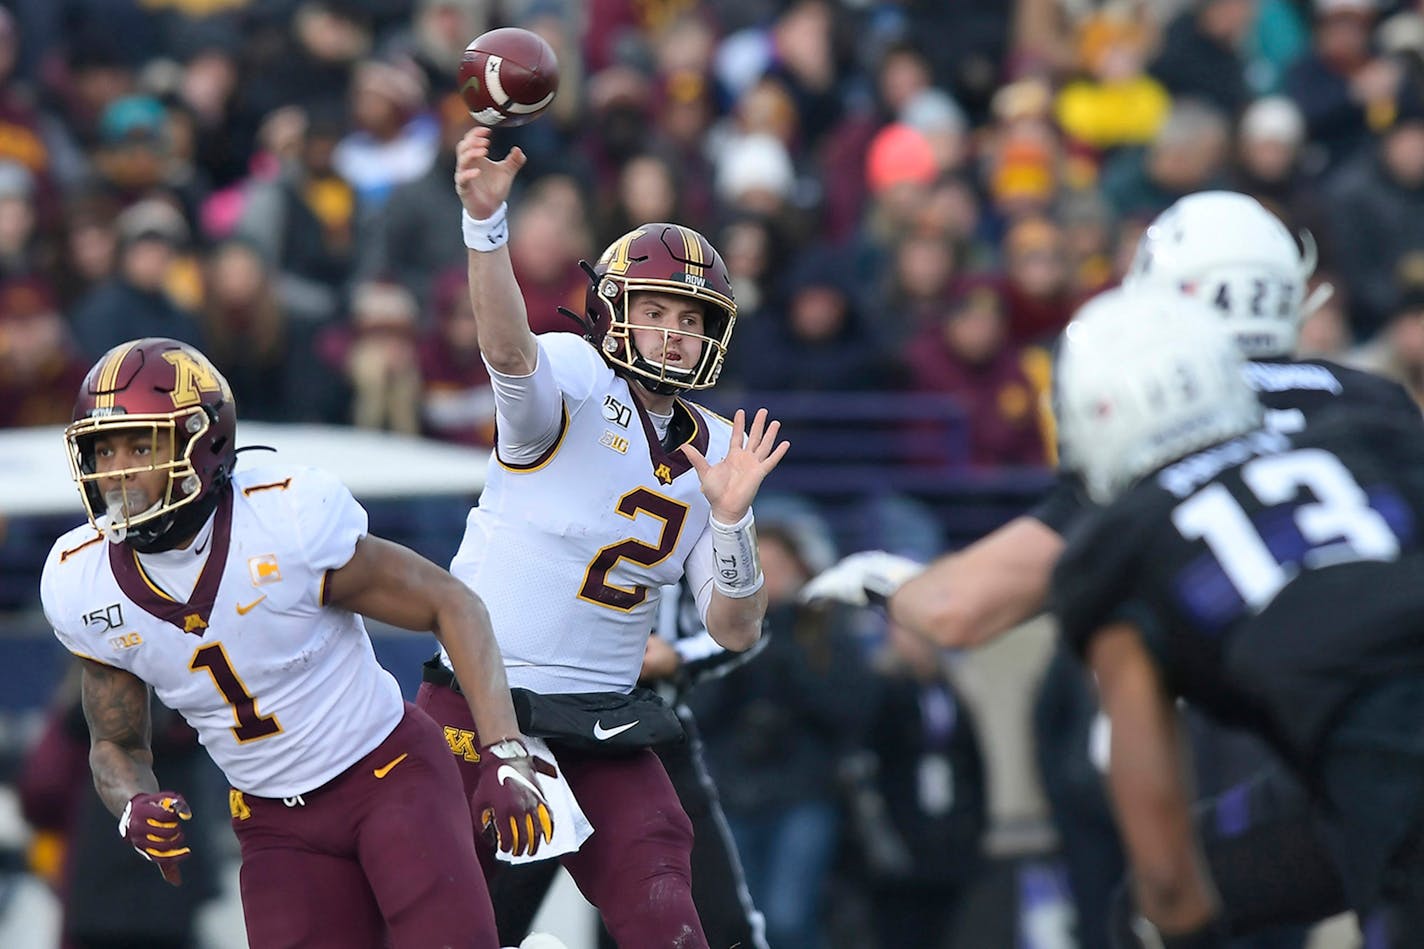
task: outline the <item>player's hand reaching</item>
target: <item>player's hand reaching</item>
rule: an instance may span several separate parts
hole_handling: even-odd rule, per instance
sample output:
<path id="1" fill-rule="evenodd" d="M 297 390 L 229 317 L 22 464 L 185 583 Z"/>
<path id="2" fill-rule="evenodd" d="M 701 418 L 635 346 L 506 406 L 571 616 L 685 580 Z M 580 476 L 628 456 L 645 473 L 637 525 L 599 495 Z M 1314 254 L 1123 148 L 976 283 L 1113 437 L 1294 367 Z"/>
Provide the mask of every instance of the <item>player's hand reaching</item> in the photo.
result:
<path id="1" fill-rule="evenodd" d="M 119 833 L 141 856 L 157 865 L 165 880 L 175 886 L 182 884 L 179 863 L 190 855 L 191 849 L 186 845 L 182 822 L 191 819 L 192 813 L 182 795 L 169 791 L 135 794 L 125 806 L 118 825 Z"/>
<path id="2" fill-rule="evenodd" d="M 722 524 L 736 524 L 746 514 L 762 482 L 783 458 L 790 446 L 790 442 L 775 443 L 781 422 L 769 420 L 767 410 L 762 408 L 754 416 L 750 432 L 745 434 L 745 412 L 739 408 L 734 415 L 732 437 L 726 456 L 714 465 L 689 443 L 679 446 L 698 474 L 702 492 L 710 504 L 712 516 Z"/>
<path id="3" fill-rule="evenodd" d="M 535 856 L 541 843 L 552 840 L 554 820 L 539 784 L 537 773 L 553 778 L 558 776 L 552 763 L 531 755 L 521 740 L 509 739 L 481 748 L 480 753 L 483 765 L 473 797 L 473 812 L 476 816 L 477 829 L 489 836 L 500 851 L 516 856 Z"/>
<path id="4" fill-rule="evenodd" d="M 923 571 L 924 566 L 916 561 L 884 551 L 874 550 L 851 554 L 810 580 L 801 590 L 798 598 L 803 602 L 836 601 L 856 606 L 864 606 L 876 603 L 883 604 L 906 582 Z"/>
<path id="5" fill-rule="evenodd" d="M 515 146 L 503 160 L 495 161 L 490 156 L 490 140 L 492 129 L 477 127 L 468 131 L 457 145 L 456 154 L 457 159 L 454 180 L 457 193 L 470 217 L 481 220 L 490 218 L 508 197 L 514 179 L 527 160 L 522 150 Z"/>

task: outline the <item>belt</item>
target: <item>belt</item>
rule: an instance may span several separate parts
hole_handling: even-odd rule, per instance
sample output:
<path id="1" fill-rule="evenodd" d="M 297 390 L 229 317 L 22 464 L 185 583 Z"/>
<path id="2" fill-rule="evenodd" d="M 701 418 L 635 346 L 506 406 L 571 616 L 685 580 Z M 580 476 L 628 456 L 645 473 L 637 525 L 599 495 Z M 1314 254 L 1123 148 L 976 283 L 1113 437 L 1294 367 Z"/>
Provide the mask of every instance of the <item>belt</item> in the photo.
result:
<path id="1" fill-rule="evenodd" d="M 424 662 L 422 668 L 422 681 L 441 687 L 449 688 L 458 694 L 464 694 L 454 673 L 443 665 L 438 654 Z"/>

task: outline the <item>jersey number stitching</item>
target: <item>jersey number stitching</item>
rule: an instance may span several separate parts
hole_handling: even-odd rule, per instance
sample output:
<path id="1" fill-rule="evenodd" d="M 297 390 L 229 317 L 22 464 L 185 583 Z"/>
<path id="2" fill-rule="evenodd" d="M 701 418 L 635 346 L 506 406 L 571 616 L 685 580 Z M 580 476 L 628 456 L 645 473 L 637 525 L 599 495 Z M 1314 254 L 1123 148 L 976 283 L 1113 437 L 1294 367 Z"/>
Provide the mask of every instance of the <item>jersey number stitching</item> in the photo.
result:
<path id="1" fill-rule="evenodd" d="M 1282 564 L 1276 559 L 1244 510 L 1222 483 L 1211 484 L 1173 509 L 1172 521 L 1184 538 L 1203 540 L 1244 602 L 1258 613 L 1299 573 L 1299 567 L 1312 568 L 1360 560 L 1391 561 L 1400 555 L 1399 539 L 1381 514 L 1370 506 L 1368 496 L 1337 456 L 1320 449 L 1304 449 L 1256 459 L 1241 467 L 1242 480 L 1261 503 L 1272 506 L 1293 501 L 1302 487 L 1308 489 L 1316 501 L 1297 504 L 1292 514 L 1296 528 L 1309 547 L 1300 564 Z"/>
<path id="2" fill-rule="evenodd" d="M 234 670 L 221 643 L 211 643 L 197 649 L 190 661 L 190 670 L 196 672 L 205 668 L 231 708 L 237 724 L 231 729 L 239 744 L 262 739 L 281 732 L 282 728 L 275 716 L 262 716 L 257 709 L 256 700 L 248 691 Z"/>
<path id="3" fill-rule="evenodd" d="M 588 564 L 578 596 L 582 600 L 625 612 L 631 611 L 648 597 L 645 586 L 621 587 L 609 581 L 609 574 L 623 559 L 648 567 L 654 567 L 670 556 L 677 544 L 689 509 L 686 504 L 641 487 L 624 494 L 616 506 L 617 513 L 632 520 L 642 511 L 664 522 L 655 547 L 635 538 L 628 538 L 602 548 Z"/>

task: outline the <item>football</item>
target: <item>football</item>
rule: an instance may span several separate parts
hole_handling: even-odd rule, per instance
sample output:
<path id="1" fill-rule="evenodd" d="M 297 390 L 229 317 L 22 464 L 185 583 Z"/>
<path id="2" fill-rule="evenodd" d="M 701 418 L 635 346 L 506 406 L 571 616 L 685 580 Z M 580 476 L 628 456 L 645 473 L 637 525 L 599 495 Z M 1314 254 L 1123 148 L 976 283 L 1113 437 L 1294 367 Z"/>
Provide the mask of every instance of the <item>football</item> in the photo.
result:
<path id="1" fill-rule="evenodd" d="M 463 54 L 458 72 L 460 93 L 471 115 L 478 124 L 489 127 L 510 127 L 526 124 L 542 113 L 554 100 L 559 83 L 558 66 L 553 49 L 542 37 L 528 30 L 509 27 L 487 31 L 470 43 Z"/>

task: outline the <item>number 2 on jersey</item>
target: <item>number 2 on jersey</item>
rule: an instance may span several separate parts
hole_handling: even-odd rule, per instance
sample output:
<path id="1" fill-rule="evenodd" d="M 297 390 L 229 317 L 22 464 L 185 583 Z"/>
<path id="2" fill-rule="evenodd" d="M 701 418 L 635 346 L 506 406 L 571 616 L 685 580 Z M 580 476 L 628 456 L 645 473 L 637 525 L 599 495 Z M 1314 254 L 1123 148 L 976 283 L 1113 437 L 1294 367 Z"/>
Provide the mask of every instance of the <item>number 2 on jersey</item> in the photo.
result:
<path id="1" fill-rule="evenodd" d="M 1399 539 L 1383 516 L 1370 505 L 1368 496 L 1337 456 L 1320 449 L 1306 449 L 1251 460 L 1240 469 L 1243 482 L 1263 505 L 1289 503 L 1302 487 L 1308 489 L 1317 500 L 1298 504 L 1292 513 L 1295 526 L 1308 546 L 1299 564 L 1283 565 L 1273 554 L 1245 511 L 1222 483 L 1211 484 L 1182 503 L 1173 511 L 1173 523 L 1184 538 L 1203 540 L 1245 603 L 1255 612 L 1264 609 L 1303 566 L 1310 568 L 1363 560 L 1394 560 L 1400 553 Z"/>
<path id="2" fill-rule="evenodd" d="M 221 643 L 211 643 L 196 650 L 190 662 L 190 669 L 195 672 L 205 668 L 231 708 L 238 724 L 231 729 L 240 744 L 264 738 L 279 733 L 282 729 L 275 716 L 261 716 L 257 709 L 255 698 L 249 693 L 235 672 Z"/>
<path id="3" fill-rule="evenodd" d="M 624 495 L 615 507 L 617 513 L 632 520 L 641 512 L 660 519 L 663 523 L 655 546 L 634 538 L 628 538 L 602 548 L 588 565 L 578 598 L 625 612 L 632 610 L 647 598 L 647 588 L 643 586 L 623 587 L 610 582 L 609 574 L 622 559 L 648 567 L 658 565 L 673 552 L 680 536 L 689 508 L 683 503 L 641 487 Z"/>

